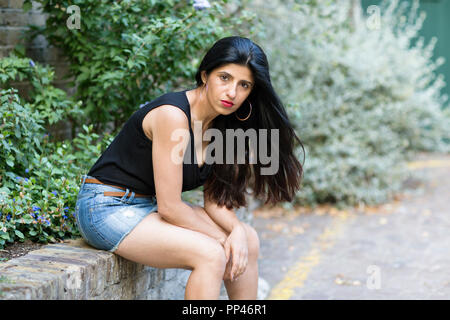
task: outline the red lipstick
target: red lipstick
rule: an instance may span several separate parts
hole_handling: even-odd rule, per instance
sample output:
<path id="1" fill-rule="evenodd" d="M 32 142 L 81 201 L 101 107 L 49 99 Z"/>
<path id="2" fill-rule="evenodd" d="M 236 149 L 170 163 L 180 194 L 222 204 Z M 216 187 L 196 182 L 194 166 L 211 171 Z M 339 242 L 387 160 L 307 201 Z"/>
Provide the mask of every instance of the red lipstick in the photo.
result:
<path id="1" fill-rule="evenodd" d="M 225 100 L 221 100 L 223 106 L 229 108 L 231 108 L 234 104 L 231 102 Z"/>

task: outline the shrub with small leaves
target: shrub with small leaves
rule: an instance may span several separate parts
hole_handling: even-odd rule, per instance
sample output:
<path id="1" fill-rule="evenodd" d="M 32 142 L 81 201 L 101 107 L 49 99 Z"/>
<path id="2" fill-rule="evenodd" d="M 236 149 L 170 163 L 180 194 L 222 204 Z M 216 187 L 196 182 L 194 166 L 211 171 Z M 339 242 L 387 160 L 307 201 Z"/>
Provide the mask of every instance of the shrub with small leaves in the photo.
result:
<path id="1" fill-rule="evenodd" d="M 295 203 L 312 206 L 322 203 L 334 203 L 340 206 L 364 204 L 378 204 L 391 200 L 402 188 L 402 183 L 409 174 L 405 163 L 418 151 L 450 152 L 450 108 L 446 108 L 446 97 L 439 93 L 444 83 L 443 78 L 434 72 L 439 65 L 443 63 L 442 59 L 432 59 L 435 39 L 426 45 L 418 35 L 425 15 L 418 13 L 419 1 L 408 2 L 384 1 L 380 8 L 381 16 L 378 28 L 373 29 L 362 14 L 359 23 L 352 15 L 358 11 L 357 1 L 259 1 L 253 9 L 266 27 L 266 36 L 259 42 L 266 48 L 276 89 L 288 106 L 288 112 L 305 147 L 306 155 L 303 187 L 296 196 Z M 298 158 L 303 159 L 302 149 L 298 146 Z"/>
<path id="2" fill-rule="evenodd" d="M 81 177 L 111 141 L 112 137 L 107 134 L 102 140 L 98 141 L 99 136 L 92 132 L 92 127 L 83 126 L 84 131 L 71 141 L 52 141 L 42 124 L 43 120 L 37 111 L 30 110 L 30 104 L 21 105 L 16 89 L 0 90 L 0 132 L 2 147 L 0 151 L 0 249 L 9 243 L 26 239 L 43 243 L 54 242 L 60 239 L 70 238 L 79 235 L 74 218 L 74 210 Z"/>
<path id="3" fill-rule="evenodd" d="M 8 57 L 0 58 L 0 89 L 11 89 L 11 84 L 19 81 L 30 83 L 30 90 L 26 91 L 24 96 L 19 96 L 20 104 L 29 103 L 28 108 L 33 111 L 40 112 L 38 118 L 44 121 L 42 125 L 46 126 L 57 122 L 64 119 L 81 117 L 83 113 L 80 108 L 81 102 L 73 102 L 64 91 L 53 86 L 54 72 L 52 66 L 45 66 L 39 63 L 36 63 L 26 57 L 19 46 Z"/>

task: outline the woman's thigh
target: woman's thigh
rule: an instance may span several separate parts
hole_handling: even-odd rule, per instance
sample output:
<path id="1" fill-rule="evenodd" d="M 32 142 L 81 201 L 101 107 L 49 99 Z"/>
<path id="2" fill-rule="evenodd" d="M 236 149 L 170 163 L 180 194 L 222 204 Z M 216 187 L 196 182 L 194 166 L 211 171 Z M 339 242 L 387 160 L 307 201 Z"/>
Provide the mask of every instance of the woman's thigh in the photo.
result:
<path id="1" fill-rule="evenodd" d="M 144 218 L 122 241 L 114 253 L 132 261 L 157 268 L 180 268 L 193 270 L 195 266 L 201 264 L 203 259 L 210 259 L 219 258 L 224 254 L 224 250 L 220 243 L 214 239 L 202 233 L 198 232 L 171 224 L 164 220 L 157 211 Z"/>

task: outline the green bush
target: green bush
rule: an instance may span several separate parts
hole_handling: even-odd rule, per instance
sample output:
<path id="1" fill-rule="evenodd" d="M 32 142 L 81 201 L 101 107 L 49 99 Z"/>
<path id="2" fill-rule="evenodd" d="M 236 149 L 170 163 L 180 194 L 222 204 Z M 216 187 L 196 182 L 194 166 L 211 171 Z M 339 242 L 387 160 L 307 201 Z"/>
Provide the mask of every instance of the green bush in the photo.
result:
<path id="1" fill-rule="evenodd" d="M 274 85 L 289 105 L 288 112 L 292 118 L 299 136 L 304 143 L 306 154 L 303 188 L 297 194 L 296 203 L 314 206 L 319 203 L 332 202 L 341 207 L 363 203 L 373 205 L 390 200 L 402 187 L 402 183 L 409 173 L 405 163 L 418 151 L 449 152 L 450 125 L 449 108 L 445 108 L 445 98 L 439 93 L 444 83 L 442 77 L 433 72 L 444 61 L 432 59 L 434 40 L 425 46 L 423 39 L 413 42 L 425 16 L 417 14 L 418 1 L 408 10 L 396 1 L 385 2 L 380 10 L 382 14 L 379 29 L 370 29 L 365 17 L 361 16 L 360 22 L 352 18 L 352 11 L 358 12 L 354 1 L 301 1 L 270 1 L 255 5 L 253 9 L 267 26 L 265 38 L 260 40 L 263 47 L 267 48 Z M 299 159 L 303 158 L 302 149 L 297 148 Z"/>
<path id="2" fill-rule="evenodd" d="M 219 38 L 237 33 L 251 33 L 254 16 L 242 9 L 229 13 L 224 5 L 230 1 L 214 1 L 207 10 L 195 10 L 191 1 L 158 1 L 154 0 L 126 1 L 88 0 L 68 1 L 59 1 L 37 0 L 47 17 L 46 26 L 30 26 L 28 41 L 41 33 L 52 45 L 61 49 L 69 64 L 69 77 L 75 79 L 70 85 L 77 89 L 74 98 L 83 101 L 85 116 L 76 123 L 94 124 L 94 131 L 98 133 L 103 132 L 109 122 L 114 124 L 114 130 L 120 127 L 142 103 L 181 86 L 187 82 L 192 83 L 201 54 Z M 79 7 L 80 25 L 72 27 L 71 23 L 76 21 L 76 12 L 67 13 L 68 8 L 74 4 Z M 24 4 L 24 10 L 30 8 L 31 1 L 27 0 Z"/>
<path id="3" fill-rule="evenodd" d="M 50 125 L 64 119 L 79 117 L 83 114 L 80 109 L 81 101 L 76 103 L 69 99 L 64 91 L 58 88 L 55 88 L 52 84 L 54 77 L 54 71 L 52 67 L 39 64 L 34 62 L 28 58 L 18 57 L 22 54 L 19 47 L 15 52 L 10 54 L 10 56 L 0 59 L 0 88 L 7 89 L 11 87 L 11 83 L 18 82 L 23 82 L 29 84 L 29 88 L 23 97 L 19 97 L 21 103 L 30 102 L 29 109 L 40 113 L 35 117 L 44 120 L 43 125 Z"/>
<path id="4" fill-rule="evenodd" d="M 0 248 L 13 241 L 28 239 L 37 242 L 47 243 L 80 235 L 76 228 L 73 214 L 81 176 L 110 141 L 113 137 L 108 136 L 101 142 L 94 142 L 99 136 L 92 132 L 92 127 L 83 126 L 85 132 L 80 134 L 72 141 L 52 141 L 42 125 L 44 122 L 39 112 L 31 109 L 31 104 L 21 105 L 16 89 L 0 90 L 0 135 L 2 147 L 0 153 Z"/>

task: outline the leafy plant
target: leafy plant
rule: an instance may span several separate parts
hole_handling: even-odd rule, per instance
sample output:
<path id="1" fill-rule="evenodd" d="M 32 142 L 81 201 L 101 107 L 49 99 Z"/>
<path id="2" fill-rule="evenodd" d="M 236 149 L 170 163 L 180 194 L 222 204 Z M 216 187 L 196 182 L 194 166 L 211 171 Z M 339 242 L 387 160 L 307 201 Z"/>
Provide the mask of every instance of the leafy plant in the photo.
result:
<path id="1" fill-rule="evenodd" d="M 82 122 L 94 124 L 94 131 L 98 133 L 103 132 L 111 122 L 115 130 L 120 127 L 140 104 L 184 84 L 188 78 L 190 83 L 194 77 L 200 54 L 219 38 L 243 30 L 252 32 L 251 28 L 243 28 L 252 23 L 254 16 L 242 10 L 227 12 L 224 6 L 230 1 L 214 1 L 207 10 L 196 10 L 190 1 L 161 1 L 151 0 L 129 1 L 92 1 L 88 0 L 68 1 L 59 1 L 37 0 L 47 17 L 46 26 L 30 26 L 28 41 L 39 34 L 43 34 L 51 44 L 61 49 L 69 64 L 69 73 L 67 77 L 74 79 L 71 85 L 77 89 L 74 98 L 84 102 L 83 108 L 86 115 Z M 24 9 L 30 8 L 31 1 L 25 0 Z M 76 123 L 82 123 L 73 118 Z"/>
<path id="2" fill-rule="evenodd" d="M 54 74 L 53 68 L 49 66 L 44 66 L 29 59 L 30 58 L 20 57 L 21 53 L 20 48 L 16 48 L 15 53 L 10 54 L 10 56 L 0 59 L 0 88 L 6 89 L 11 88 L 11 84 L 17 82 L 24 82 L 29 84 L 30 90 L 25 91 L 23 96 L 19 97 L 20 103 L 29 102 L 29 109 L 40 113 L 34 118 L 43 120 L 43 125 L 53 124 L 61 120 L 73 117 L 79 117 L 83 115 L 80 109 L 81 101 L 75 102 L 66 96 L 68 95 L 62 90 L 53 86 Z"/>
<path id="3" fill-rule="evenodd" d="M 43 121 L 38 111 L 30 110 L 30 104 L 21 105 L 16 89 L 0 90 L 0 118 L 2 122 L 0 126 L 0 135 L 2 146 L 0 153 L 0 248 L 17 240 L 24 241 L 25 239 L 45 243 L 79 235 L 74 219 L 74 209 L 81 176 L 92 163 L 91 163 L 111 141 L 112 137 L 107 134 L 101 142 L 94 142 L 99 136 L 92 132 L 92 127 L 83 126 L 85 132 L 80 134 L 72 141 L 52 141 L 42 125 Z"/>
<path id="4" fill-rule="evenodd" d="M 368 28 L 367 18 L 362 16 L 359 22 L 351 17 L 358 10 L 353 1 L 272 1 L 256 3 L 251 10 L 256 11 L 266 27 L 266 37 L 259 39 L 263 47 L 267 48 L 274 85 L 287 103 L 289 113 L 306 150 L 305 173 L 303 188 L 296 197 L 296 203 L 314 206 L 319 203 L 330 202 L 342 206 L 364 204 L 379 204 L 393 198 L 402 188 L 402 183 L 408 174 L 406 163 L 417 151 L 450 152 L 449 108 L 445 108 L 446 98 L 439 93 L 444 83 L 442 76 L 437 76 L 434 72 L 443 59 L 432 60 L 435 39 L 425 46 L 423 39 L 417 37 L 425 15 L 418 15 L 418 0 L 410 8 L 396 1 L 384 2 L 380 10 L 382 14 L 379 26 L 375 29 Z M 298 152 L 299 159 L 304 158 L 299 147 Z"/>

